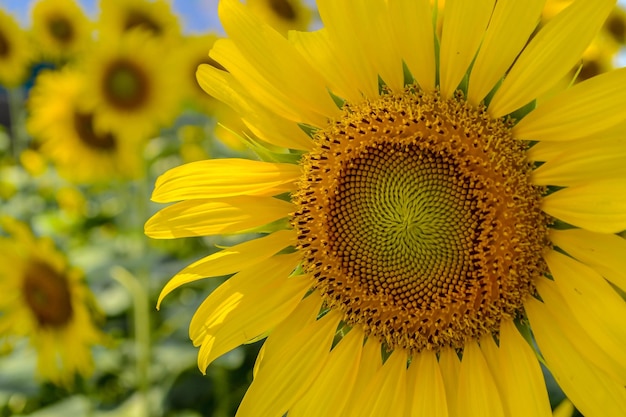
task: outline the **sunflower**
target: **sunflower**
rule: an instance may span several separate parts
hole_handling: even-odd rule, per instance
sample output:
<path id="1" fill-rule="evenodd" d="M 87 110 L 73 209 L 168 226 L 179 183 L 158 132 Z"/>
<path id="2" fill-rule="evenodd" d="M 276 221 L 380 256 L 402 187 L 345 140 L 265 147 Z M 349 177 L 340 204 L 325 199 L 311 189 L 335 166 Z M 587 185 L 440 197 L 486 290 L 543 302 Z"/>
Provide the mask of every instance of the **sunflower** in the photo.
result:
<path id="1" fill-rule="evenodd" d="M 22 83 L 28 75 L 31 62 L 31 50 L 29 42 L 25 32 L 21 29 L 13 17 L 0 9 L 0 85 L 8 87 L 13 87 Z"/>
<path id="2" fill-rule="evenodd" d="M 204 300 L 191 321 L 190 336 L 199 349 L 198 363 L 201 370 L 232 348 L 267 336 L 255 367 L 254 377 L 236 416 L 550 416 L 551 412 L 540 362 L 545 364 L 568 397 L 585 416 L 621 416 L 626 408 L 626 304 L 617 289 L 626 291 L 626 241 L 614 233 L 626 230 L 626 68 L 585 80 L 535 106 L 534 101 L 574 67 L 614 6 L 614 1 L 576 0 L 533 36 L 544 2 L 446 0 L 441 35 L 432 28 L 437 19 L 428 0 L 350 2 L 317 0 L 324 28 L 312 33 L 290 32 L 288 40 L 269 28 L 236 0 L 221 0 L 218 13 L 229 38 L 217 41 L 210 54 L 227 72 L 204 65 L 197 74 L 202 88 L 238 111 L 254 135 L 264 160 L 224 159 L 195 162 L 171 170 L 158 178 L 152 200 L 176 203 L 158 212 L 145 225 L 147 235 L 156 238 L 245 233 L 255 237 L 185 267 L 165 286 L 158 302 L 179 285 L 207 277 L 234 274 Z M 286 148 L 282 153 L 261 150 L 261 141 Z"/>
<path id="3" fill-rule="evenodd" d="M 145 140 L 159 128 L 169 124 L 175 117 L 179 109 L 180 95 L 179 80 L 171 74 L 175 73 L 172 60 L 162 54 L 159 44 L 146 32 L 139 28 L 128 32 L 117 41 L 104 39 L 98 42 L 91 54 L 86 58 L 83 69 L 87 76 L 85 84 L 85 105 L 87 110 L 95 112 L 93 122 L 97 131 L 106 131 L 125 132 L 137 140 Z"/>
<path id="4" fill-rule="evenodd" d="M 84 282 L 81 272 L 69 266 L 66 260 L 50 239 L 35 237 L 26 225 L 3 216 L 0 220 L 0 226 L 9 236 L 0 237 L 0 289 L 3 295 L 0 300 L 0 336 L 5 341 L 25 336 L 37 351 L 38 373 L 44 379 L 60 385 L 71 385 L 76 374 L 87 376 L 91 374 L 93 365 L 90 348 L 104 340 L 104 336 L 94 323 L 94 314 L 97 310 L 94 297 Z"/>
<path id="5" fill-rule="evenodd" d="M 37 140 L 40 152 L 52 160 L 61 175 L 78 183 L 91 183 L 101 181 L 109 181 L 115 178 L 132 178 L 139 175 L 142 164 L 140 142 L 132 138 L 127 131 L 98 130 L 94 125 L 94 112 L 83 109 L 80 103 L 85 87 L 85 75 L 73 69 L 66 67 L 59 71 L 49 71 L 41 73 L 38 77 L 29 99 L 30 112 L 27 124 L 30 134 Z"/>
<path id="6" fill-rule="evenodd" d="M 311 22 L 312 13 L 309 7 L 301 0 L 245 0 L 248 7 L 268 24 L 276 30 L 284 34 L 291 30 L 306 30 Z"/>
<path id="7" fill-rule="evenodd" d="M 32 23 L 31 31 L 37 48 L 44 59 L 50 59 L 54 61 L 64 61 L 75 57 L 85 50 L 91 39 L 91 22 L 77 3 L 73 0 L 39 0 L 32 9 L 31 13 Z"/>
<path id="8" fill-rule="evenodd" d="M 173 54 L 173 60 L 176 61 L 181 69 L 180 81 L 184 91 L 183 96 L 189 100 L 194 106 L 209 114 L 214 111 L 219 102 L 205 93 L 198 83 L 196 76 L 196 72 L 200 64 L 207 64 L 215 66 L 220 69 L 224 69 L 219 64 L 209 57 L 208 53 L 217 39 L 217 35 L 208 33 L 208 34 L 185 36 L 181 42 L 180 46 Z"/>
<path id="9" fill-rule="evenodd" d="M 172 12 L 170 2 L 163 0 L 150 1 L 146 0 L 100 0 L 100 8 L 99 27 L 105 38 L 114 38 L 120 36 L 129 31 L 138 28 L 142 29 L 164 44 L 170 46 L 177 44 L 181 36 L 180 24 L 176 15 Z"/>

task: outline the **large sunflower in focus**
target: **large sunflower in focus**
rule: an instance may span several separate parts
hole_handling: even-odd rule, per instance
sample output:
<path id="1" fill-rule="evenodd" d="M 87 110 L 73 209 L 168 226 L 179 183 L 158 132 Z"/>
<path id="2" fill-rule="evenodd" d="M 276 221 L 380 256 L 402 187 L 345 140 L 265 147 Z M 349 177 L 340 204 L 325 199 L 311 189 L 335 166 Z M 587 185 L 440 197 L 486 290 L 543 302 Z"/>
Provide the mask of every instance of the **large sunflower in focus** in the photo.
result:
<path id="1" fill-rule="evenodd" d="M 0 237 L 0 329 L 0 337 L 4 343 L 19 337 L 26 337 L 37 352 L 38 373 L 44 379 L 62 385 L 71 385 L 76 374 L 89 376 L 93 369 L 91 346 L 103 342 L 104 336 L 94 324 L 95 301 L 80 272 L 69 265 L 50 239 L 34 237 L 26 225 L 2 216 L 0 220 L 0 229 L 9 235 Z"/>
<path id="2" fill-rule="evenodd" d="M 92 25 L 88 18 L 78 4 L 73 0 L 39 0 L 33 8 L 31 13 L 32 21 L 32 34 L 37 47 L 44 59 L 65 60 L 75 57 L 86 49 L 91 40 Z"/>
<path id="3" fill-rule="evenodd" d="M 13 87 L 20 84 L 27 76 L 29 72 L 31 60 L 31 47 L 25 32 L 19 26 L 13 17 L 0 10 L 0 85 L 8 87 Z"/>
<path id="4" fill-rule="evenodd" d="M 139 28 L 145 31 L 165 45 L 170 46 L 177 44 L 181 36 L 180 24 L 177 17 L 172 11 L 170 2 L 163 0 L 150 1 L 146 0 L 100 0 L 100 16 L 99 21 L 100 29 L 106 38 L 114 38 L 120 36 L 129 31 Z"/>
<path id="5" fill-rule="evenodd" d="M 40 74 L 30 95 L 29 103 L 30 111 L 28 122 L 29 131 L 39 143 L 40 151 L 53 161 L 62 176 L 80 183 L 89 183 L 101 181 L 110 181 L 116 178 L 134 178 L 141 172 L 141 142 L 133 139 L 127 130 L 114 131 L 105 129 L 99 131 L 94 125 L 94 112 L 83 109 L 80 103 L 85 87 L 85 75 L 67 67 L 58 72 L 50 71 Z"/>
<path id="6" fill-rule="evenodd" d="M 534 102 L 574 67 L 612 9 L 615 1 L 576 0 L 533 35 L 544 1 L 446 0 L 440 34 L 433 27 L 433 11 L 429 0 L 317 1 L 324 28 L 312 33 L 291 32 L 288 40 L 264 24 L 236 0 L 221 0 L 219 11 L 228 39 L 217 41 L 210 55 L 228 71 L 205 65 L 197 73 L 202 88 L 238 111 L 253 135 L 285 152 L 258 151 L 265 160 L 225 159 L 192 163 L 169 171 L 158 180 L 152 200 L 176 203 L 156 214 L 145 226 L 148 236 L 164 238 L 256 232 L 263 235 L 204 258 L 180 272 L 165 287 L 160 299 L 181 284 L 208 277 L 235 273 L 205 300 L 191 321 L 190 336 L 199 350 L 198 364 L 203 371 L 215 358 L 244 343 L 268 335 L 256 365 L 254 378 L 236 416 L 550 416 L 551 411 L 539 362 L 545 363 L 569 398 L 585 416 L 621 416 L 626 408 L 626 304 L 616 289 L 626 290 L 625 240 L 614 234 L 626 229 L 626 157 L 623 137 L 626 127 L 626 68 L 584 81 L 534 106 Z"/>
<path id="7" fill-rule="evenodd" d="M 177 86 L 178 80 L 173 75 L 173 63 L 169 55 L 163 56 L 160 44 L 142 29 L 135 29 L 123 35 L 118 41 L 102 39 L 86 59 L 84 65 L 84 70 L 87 75 L 85 86 L 85 97 L 86 109 L 94 112 L 94 125 L 97 131 L 111 131 L 127 133 L 137 140 L 145 140 L 161 127 L 169 124 L 177 115 L 180 103 L 180 90 Z"/>

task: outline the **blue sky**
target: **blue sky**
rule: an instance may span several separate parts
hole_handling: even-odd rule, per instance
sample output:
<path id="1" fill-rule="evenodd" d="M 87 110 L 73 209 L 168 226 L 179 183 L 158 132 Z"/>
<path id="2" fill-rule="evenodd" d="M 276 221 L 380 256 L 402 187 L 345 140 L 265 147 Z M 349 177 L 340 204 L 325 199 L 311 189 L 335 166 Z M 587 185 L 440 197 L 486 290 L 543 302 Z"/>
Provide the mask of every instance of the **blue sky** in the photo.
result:
<path id="1" fill-rule="evenodd" d="M 204 32 L 212 30 L 218 30 L 220 26 L 217 16 L 217 8 L 218 0 L 173 0 L 173 9 L 179 15 L 186 33 L 193 33 Z M 29 11 L 31 6 L 37 0 L 0 0 L 0 7 L 4 10 L 10 12 L 19 19 L 20 23 L 24 26 L 28 25 L 29 19 Z M 95 17 L 99 0 L 79 0 L 85 10 L 90 16 Z"/>

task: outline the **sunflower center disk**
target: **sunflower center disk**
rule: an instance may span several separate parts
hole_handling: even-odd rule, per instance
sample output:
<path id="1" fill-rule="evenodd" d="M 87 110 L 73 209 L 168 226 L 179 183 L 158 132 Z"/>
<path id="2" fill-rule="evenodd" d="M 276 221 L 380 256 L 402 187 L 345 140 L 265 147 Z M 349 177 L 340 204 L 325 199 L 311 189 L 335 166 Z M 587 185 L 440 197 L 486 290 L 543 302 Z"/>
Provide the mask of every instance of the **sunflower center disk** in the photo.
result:
<path id="1" fill-rule="evenodd" d="M 486 333 L 497 333 L 502 319 L 518 316 L 526 296 L 534 290 L 533 280 L 546 270 L 540 255 L 546 244 L 547 219 L 540 209 L 541 190 L 530 184 L 531 167 L 525 159 L 525 144 L 511 137 L 508 125 L 504 121 L 490 119 L 483 110 L 471 107 L 459 97 L 447 100 L 409 88 L 402 94 L 386 94 L 377 101 L 349 107 L 340 121 L 316 135 L 316 149 L 304 159 L 304 175 L 295 198 L 299 208 L 292 219 L 299 236 L 299 247 L 304 253 L 304 266 L 329 305 L 342 311 L 348 324 L 362 326 L 368 334 L 378 337 L 391 348 L 401 347 L 413 352 L 450 346 L 460 348 L 470 338 L 477 338 Z"/>
<path id="2" fill-rule="evenodd" d="M 25 272 L 22 290 L 27 303 L 40 326 L 59 328 L 67 324 L 72 318 L 73 312 L 70 293 L 67 280 L 65 276 L 52 269 L 48 264 L 40 262 L 33 262 Z"/>
<path id="3" fill-rule="evenodd" d="M 124 60 L 119 60 L 112 64 L 105 74 L 103 88 L 105 95 L 110 103 L 115 107 L 126 110 L 136 109 L 144 104 L 148 95 L 148 84 L 145 75 L 140 68 L 136 67 L 132 62 Z"/>
<path id="4" fill-rule="evenodd" d="M 54 18 L 49 21 L 49 28 L 50 32 L 54 38 L 63 44 L 69 44 L 73 40 L 74 34 L 74 30 L 72 24 L 64 17 L 60 16 L 55 18 Z"/>
<path id="5" fill-rule="evenodd" d="M 10 55 L 11 50 L 9 42 L 6 38 L 4 34 L 0 30 L 0 57 L 6 57 Z"/>
<path id="6" fill-rule="evenodd" d="M 90 113 L 74 112 L 74 126 L 80 140 L 87 146 L 93 149 L 105 151 L 111 151 L 115 149 L 117 144 L 115 138 L 111 133 L 99 134 L 94 130 L 93 118 L 93 114 Z"/>

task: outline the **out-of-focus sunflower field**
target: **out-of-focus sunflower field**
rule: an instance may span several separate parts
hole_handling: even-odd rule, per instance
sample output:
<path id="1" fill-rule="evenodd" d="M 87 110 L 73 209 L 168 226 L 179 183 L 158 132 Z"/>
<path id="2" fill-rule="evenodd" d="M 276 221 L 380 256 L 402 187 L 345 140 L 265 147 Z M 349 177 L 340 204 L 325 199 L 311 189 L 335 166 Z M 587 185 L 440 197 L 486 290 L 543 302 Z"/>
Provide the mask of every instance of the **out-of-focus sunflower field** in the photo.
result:
<path id="1" fill-rule="evenodd" d="M 195 74 L 199 64 L 220 65 L 207 54 L 220 35 L 216 1 L 114 0 L 83 2 L 72 0 L 0 1 L 0 416 L 233 416 L 252 378 L 252 368 L 261 345 L 257 341 L 219 357 L 204 376 L 197 366 L 197 348 L 189 341 L 188 326 L 201 301 L 224 280 L 219 278 L 198 281 L 174 291 L 156 309 L 160 291 L 174 274 L 197 260 L 241 241 L 241 237 L 152 240 L 144 236 L 144 223 L 161 207 L 149 200 L 157 178 L 173 166 L 211 158 L 254 157 L 254 135 L 231 109 L 213 99 L 199 87 Z M 626 38 L 626 11 L 617 8 L 578 66 L 576 79 L 585 79 L 615 67 Z M 241 0 L 285 36 L 290 29 L 312 29 L 318 24 L 316 9 L 299 0 Z M 559 11 L 568 1 L 548 0 L 544 14 L 548 18 Z M 25 19 L 17 12 L 27 10 Z"/>
<path id="2" fill-rule="evenodd" d="M 251 150 L 232 132 L 244 126 L 233 113 L 201 90 L 194 75 L 199 64 L 219 65 L 207 56 L 220 31 L 217 23 L 217 2 L 124 0 L 76 1 L 72 0 L 0 1 L 0 416 L 30 415 L 35 416 L 232 416 L 245 391 L 259 346 L 252 344 L 222 357 L 204 376 L 197 368 L 197 350 L 190 342 L 187 329 L 194 311 L 208 293 L 223 280 L 213 279 L 174 292 L 156 310 L 157 298 L 166 281 L 187 265 L 235 241 L 200 238 L 170 241 L 152 240 L 144 236 L 144 223 L 159 207 L 149 201 L 157 176 L 183 163 L 217 157 L 250 156 Z M 250 1 L 248 5 L 284 34 L 289 29 L 306 29 L 313 21 L 313 10 L 299 2 L 285 2 L 282 9 L 269 1 Z"/>

